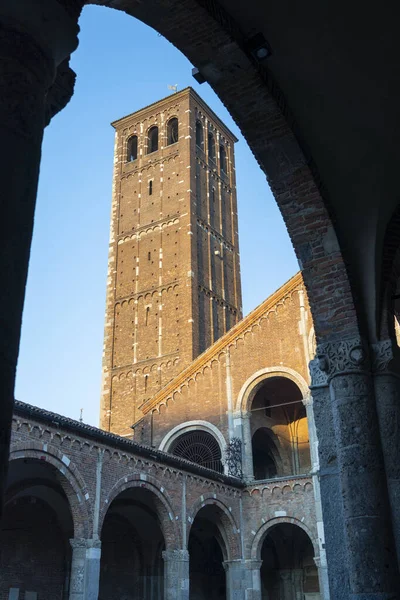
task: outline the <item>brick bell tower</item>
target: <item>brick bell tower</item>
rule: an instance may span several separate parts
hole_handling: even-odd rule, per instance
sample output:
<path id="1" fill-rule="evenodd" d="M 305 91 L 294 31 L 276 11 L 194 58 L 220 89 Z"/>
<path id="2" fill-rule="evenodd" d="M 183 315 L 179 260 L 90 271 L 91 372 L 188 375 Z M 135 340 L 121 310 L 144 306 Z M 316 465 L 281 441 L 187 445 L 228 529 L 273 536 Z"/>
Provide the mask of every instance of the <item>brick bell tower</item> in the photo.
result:
<path id="1" fill-rule="evenodd" d="M 130 426 L 142 418 L 141 406 L 221 336 L 242 318 L 234 156 L 234 143 L 238 140 L 191 88 L 187 88 L 112 123 L 116 131 L 103 360 L 103 379 L 100 427 L 126 437 L 132 434 Z"/>

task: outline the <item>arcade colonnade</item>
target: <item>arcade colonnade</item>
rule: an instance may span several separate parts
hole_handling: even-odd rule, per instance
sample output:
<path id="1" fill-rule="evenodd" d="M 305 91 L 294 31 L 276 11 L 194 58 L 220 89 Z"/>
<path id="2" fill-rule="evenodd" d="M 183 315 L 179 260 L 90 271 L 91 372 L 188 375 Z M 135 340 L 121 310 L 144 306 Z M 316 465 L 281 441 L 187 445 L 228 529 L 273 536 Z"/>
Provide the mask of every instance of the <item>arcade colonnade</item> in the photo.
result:
<path id="1" fill-rule="evenodd" d="M 285 221 L 300 263 L 310 302 L 318 345 L 317 358 L 311 363 L 312 387 L 316 425 L 319 440 L 320 480 L 331 594 L 334 599 L 368 596 L 369 600 L 396 597 L 399 588 L 400 520 L 399 429 L 398 408 L 400 393 L 390 285 L 398 244 L 385 254 L 384 285 L 380 292 L 376 286 L 366 296 L 358 293 L 358 304 L 354 302 L 352 290 L 363 282 L 349 279 L 341 245 L 321 195 L 306 158 L 280 108 L 268 88 L 268 78 L 240 44 L 240 28 L 216 2 L 213 11 L 194 1 L 130 3 L 116 1 L 103 4 L 125 9 L 160 31 L 203 71 L 238 123 L 266 174 Z M 77 46 L 78 20 L 83 0 L 51 0 L 2 2 L 0 10 L 1 79 L 0 122 L 3 150 L 0 166 L 0 184 L 2 192 L 0 269 L 7 284 L 0 290 L 1 423 L 1 482 L 4 486 L 9 444 L 15 375 L 44 126 L 72 97 L 75 76 L 68 66 L 68 58 Z M 190 37 L 195 19 L 197 35 L 195 44 Z M 209 56 L 217 37 L 220 51 Z M 388 243 L 396 242 L 395 230 Z M 212 66 L 204 64 L 208 56 Z"/>

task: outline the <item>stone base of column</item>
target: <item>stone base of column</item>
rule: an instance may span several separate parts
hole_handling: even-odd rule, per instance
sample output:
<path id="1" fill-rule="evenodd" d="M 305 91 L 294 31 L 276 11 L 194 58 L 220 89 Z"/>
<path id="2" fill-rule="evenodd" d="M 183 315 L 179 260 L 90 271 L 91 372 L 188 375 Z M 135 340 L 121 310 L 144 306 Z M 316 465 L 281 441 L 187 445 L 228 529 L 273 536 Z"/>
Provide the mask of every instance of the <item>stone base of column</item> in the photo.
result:
<path id="1" fill-rule="evenodd" d="M 261 587 L 260 568 L 263 561 L 237 559 L 239 560 L 225 561 L 223 564 L 226 572 L 227 600 L 245 599 L 248 600 L 261 600 Z"/>

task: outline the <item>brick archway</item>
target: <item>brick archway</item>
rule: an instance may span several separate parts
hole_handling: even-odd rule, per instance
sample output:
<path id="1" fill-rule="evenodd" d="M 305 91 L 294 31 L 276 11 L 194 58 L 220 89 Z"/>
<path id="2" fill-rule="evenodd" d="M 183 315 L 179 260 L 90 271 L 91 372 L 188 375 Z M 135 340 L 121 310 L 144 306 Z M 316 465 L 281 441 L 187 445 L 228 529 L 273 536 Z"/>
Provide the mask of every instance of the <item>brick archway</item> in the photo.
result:
<path id="1" fill-rule="evenodd" d="M 57 479 L 67 498 L 71 512 L 74 528 L 74 538 L 90 538 L 90 523 L 91 521 L 88 508 L 86 504 L 88 502 L 86 486 L 75 465 L 70 462 L 68 467 L 63 459 L 64 455 L 56 449 L 47 445 L 47 450 L 40 449 L 28 448 L 25 445 L 21 444 L 13 447 L 10 453 L 10 462 L 30 458 L 40 461 L 44 461 L 55 468 L 58 476 Z"/>
<path id="2" fill-rule="evenodd" d="M 197 515 L 203 507 L 213 505 L 218 509 L 222 528 L 221 534 L 225 543 L 227 555 L 223 560 L 236 560 L 241 558 L 241 553 L 239 535 L 239 529 L 231 512 L 224 502 L 217 498 L 212 494 L 207 494 L 195 502 L 195 504 L 188 511 L 188 521 L 191 525 L 187 529 L 187 534 L 186 545 L 188 544 L 191 527 Z"/>
<path id="3" fill-rule="evenodd" d="M 99 531 L 101 531 L 107 512 L 113 501 L 124 491 L 134 488 L 142 488 L 148 491 L 154 496 L 155 504 L 160 521 L 160 525 L 164 538 L 166 550 L 175 549 L 181 549 L 182 545 L 182 537 L 180 529 L 177 524 L 175 512 L 171 501 L 166 491 L 159 481 L 148 475 L 135 474 L 130 476 L 122 478 L 115 484 L 107 495 L 100 510 L 99 521 Z"/>
<path id="4" fill-rule="evenodd" d="M 319 188 L 320 180 L 313 164 L 313 171 L 292 130 L 292 120 L 284 98 L 270 76 L 260 68 L 246 49 L 240 27 L 219 3 L 190 0 L 167 2 L 152 0 L 143 4 L 132 1 L 123 3 L 123 11 L 147 24 L 163 35 L 203 72 L 207 73 L 207 80 L 235 120 L 265 174 L 281 212 L 301 267 L 310 302 L 318 343 L 359 335 L 357 315 L 346 267 L 327 206 Z M 120 0 L 96 0 L 86 3 L 120 9 Z M 196 25 L 195 43 L 192 35 L 194 21 Z M 332 280 L 335 284 L 335 298 L 332 297 Z"/>
<path id="5" fill-rule="evenodd" d="M 249 410 L 251 402 L 253 398 L 253 393 L 259 384 L 265 381 L 269 378 L 278 377 L 289 379 L 298 387 L 304 399 L 309 396 L 309 386 L 303 377 L 293 369 L 281 366 L 274 366 L 272 367 L 267 367 L 252 374 L 243 384 L 238 395 L 235 409 L 236 413 L 247 413 Z"/>
<path id="6" fill-rule="evenodd" d="M 288 524 L 296 526 L 303 530 L 309 538 L 313 546 L 314 551 L 314 555 L 317 559 L 319 556 L 319 550 L 318 541 L 309 528 L 301 521 L 292 517 L 276 517 L 263 524 L 256 532 L 250 548 L 250 558 L 253 560 L 260 560 L 261 554 L 261 549 L 265 538 L 270 530 L 274 527 L 281 524 Z"/>

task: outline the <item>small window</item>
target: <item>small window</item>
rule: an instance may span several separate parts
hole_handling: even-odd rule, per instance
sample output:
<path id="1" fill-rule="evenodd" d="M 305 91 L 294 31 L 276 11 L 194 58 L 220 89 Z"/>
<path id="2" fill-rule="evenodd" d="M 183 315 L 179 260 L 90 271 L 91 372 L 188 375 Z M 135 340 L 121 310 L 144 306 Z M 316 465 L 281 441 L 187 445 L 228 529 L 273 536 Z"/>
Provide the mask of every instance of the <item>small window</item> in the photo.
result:
<path id="1" fill-rule="evenodd" d="M 196 121 L 196 145 L 203 150 L 204 148 L 204 140 L 203 127 L 200 121 Z"/>
<path id="2" fill-rule="evenodd" d="M 149 195 L 152 195 L 153 191 L 153 182 L 151 179 L 149 182 Z"/>
<path id="3" fill-rule="evenodd" d="M 213 135 L 210 131 L 208 134 L 208 155 L 211 160 L 215 161 L 215 140 Z"/>
<path id="4" fill-rule="evenodd" d="M 158 150 L 158 126 L 154 126 L 149 129 L 147 137 L 147 154 L 149 154 Z"/>
<path id="5" fill-rule="evenodd" d="M 167 126 L 167 145 L 170 145 L 178 142 L 178 119 L 174 117 L 169 120 Z"/>
<path id="6" fill-rule="evenodd" d="M 222 172 L 227 173 L 227 157 L 225 147 L 222 145 L 220 145 L 220 168 Z"/>
<path id="7" fill-rule="evenodd" d="M 150 262 L 151 258 L 151 252 L 148 252 L 148 259 Z"/>
<path id="8" fill-rule="evenodd" d="M 131 162 L 137 159 L 138 143 L 138 139 L 136 135 L 129 137 L 127 144 L 127 162 Z"/>

